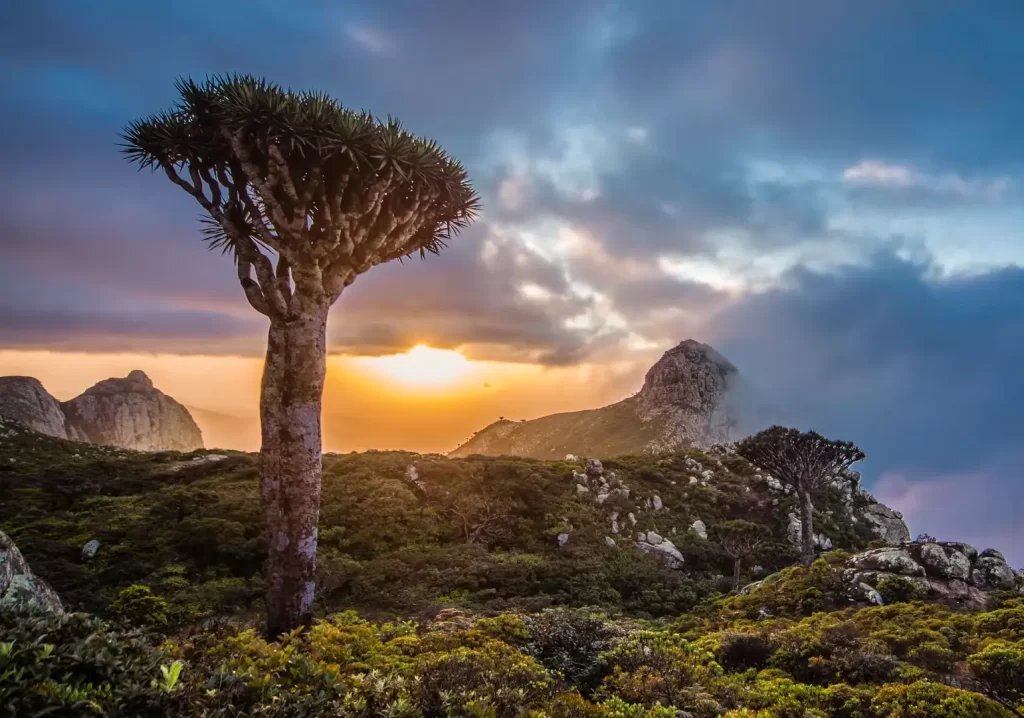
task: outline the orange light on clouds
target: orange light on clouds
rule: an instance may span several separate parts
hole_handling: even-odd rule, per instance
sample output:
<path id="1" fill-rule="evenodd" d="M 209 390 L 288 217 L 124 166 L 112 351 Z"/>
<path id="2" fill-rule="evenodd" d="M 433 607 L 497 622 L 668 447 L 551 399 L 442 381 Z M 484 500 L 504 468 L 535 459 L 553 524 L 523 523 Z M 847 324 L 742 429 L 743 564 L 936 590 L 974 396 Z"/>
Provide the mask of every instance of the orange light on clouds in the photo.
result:
<path id="1" fill-rule="evenodd" d="M 409 389 L 420 390 L 449 389 L 456 385 L 466 383 L 480 373 L 480 368 L 457 351 L 433 348 L 420 343 L 404 353 L 374 357 L 357 357 L 348 359 L 355 366 L 364 368 L 385 380 L 392 381 Z"/>

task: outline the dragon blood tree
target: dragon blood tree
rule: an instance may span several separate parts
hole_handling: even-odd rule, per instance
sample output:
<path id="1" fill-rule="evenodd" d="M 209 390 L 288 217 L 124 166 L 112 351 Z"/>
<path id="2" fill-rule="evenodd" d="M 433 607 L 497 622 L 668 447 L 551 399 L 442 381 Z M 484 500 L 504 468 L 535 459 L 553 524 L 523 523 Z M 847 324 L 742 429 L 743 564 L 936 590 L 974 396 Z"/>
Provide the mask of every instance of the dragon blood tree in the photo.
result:
<path id="1" fill-rule="evenodd" d="M 795 487 L 800 501 L 801 535 L 801 558 L 808 566 L 814 559 L 814 529 L 813 525 L 814 497 L 826 488 L 835 475 L 847 469 L 853 464 L 866 458 L 864 452 L 851 442 L 831 440 L 814 431 L 802 432 L 794 428 L 774 426 L 736 443 L 737 453 L 750 462 Z"/>
<path id="2" fill-rule="evenodd" d="M 126 156 L 140 166 L 163 172 L 169 180 L 193 197 L 205 211 L 203 231 L 211 246 L 233 256 L 239 283 L 250 305 L 270 320 L 260 403 L 261 422 L 260 483 L 261 505 L 269 552 L 265 571 L 267 634 L 271 638 L 312 621 L 322 460 L 321 411 L 326 362 L 326 325 L 329 308 L 356 277 L 376 265 L 415 254 L 438 253 L 450 239 L 475 219 L 480 203 L 462 166 L 433 141 L 411 135 L 396 120 L 380 121 L 369 114 L 345 109 L 335 100 L 319 92 L 293 92 L 251 75 L 177 81 L 180 100 L 174 108 L 131 123 L 121 132 Z"/>

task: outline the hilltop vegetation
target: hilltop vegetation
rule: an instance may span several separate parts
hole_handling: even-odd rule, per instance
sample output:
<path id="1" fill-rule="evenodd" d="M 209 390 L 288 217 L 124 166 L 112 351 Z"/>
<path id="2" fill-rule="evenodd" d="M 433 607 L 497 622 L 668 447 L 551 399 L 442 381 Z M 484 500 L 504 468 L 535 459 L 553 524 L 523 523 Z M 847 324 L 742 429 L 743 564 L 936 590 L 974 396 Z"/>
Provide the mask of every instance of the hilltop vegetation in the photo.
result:
<path id="1" fill-rule="evenodd" d="M 775 494 L 753 477 L 753 468 L 734 456 L 720 461 L 697 451 L 659 456 L 626 457 L 606 462 L 606 471 L 630 489 L 628 498 L 615 492 L 599 505 L 593 492 L 582 494 L 577 486 L 585 462 L 546 462 L 517 458 L 474 457 L 457 460 L 395 451 L 325 456 L 319 549 L 318 608 L 323 613 L 349 608 L 411 615 L 449 606 L 478 610 L 537 609 L 558 605 L 593 605 L 644 617 L 676 615 L 731 587 L 733 560 L 713 539 L 716 525 L 741 518 L 762 525 L 771 541 L 745 565 L 763 567 L 756 576 L 744 568 L 744 578 L 759 578 L 796 560 L 796 549 L 786 540 L 787 514 L 796 505 L 793 496 Z M 260 600 L 265 549 L 261 532 L 255 456 L 241 453 L 139 453 L 65 441 L 11 428 L 0 442 L 0 527 L 14 539 L 37 574 L 49 581 L 69 607 L 106 615 L 120 590 L 141 583 L 168 602 L 170 622 L 178 626 L 211 616 L 256 611 Z M 865 525 L 851 522 L 834 496 L 823 528 L 839 548 L 860 549 L 873 538 Z M 633 549 L 631 536 L 653 530 L 675 543 L 687 568 L 681 572 Z M 711 480 L 692 481 L 694 460 L 715 467 Z M 92 539 L 101 542 L 94 559 L 82 559 L 82 547 Z M 708 527 L 708 540 L 687 529 L 698 519 Z M 657 496 L 661 510 L 649 508 Z M 618 513 L 614 530 L 609 516 Z"/>
<path id="2" fill-rule="evenodd" d="M 818 507 L 820 528 L 836 546 L 808 567 L 793 566 L 799 553 L 788 536 L 796 494 L 773 491 L 748 463 L 735 456 L 694 451 L 607 460 L 601 477 L 587 476 L 585 462 L 375 452 L 325 456 L 317 605 L 321 620 L 309 631 L 269 645 L 259 635 L 264 547 L 259 522 L 255 456 L 239 453 L 139 453 L 53 439 L 7 424 L 0 428 L 0 528 L 14 537 L 32 568 L 58 591 L 71 613 L 61 616 L 0 613 L 0 715 L 219 716 L 309 716 L 651 718 L 726 716 L 880 718 L 1004 718 L 1021 714 L 1024 682 L 1024 601 L 1018 592 L 992 592 L 987 610 L 972 613 L 925 601 L 913 582 L 894 580 L 878 587 L 888 605 L 871 607 L 842 577 L 849 552 L 873 545 L 867 523 L 854 520 L 842 492 L 829 491 Z M 767 539 L 742 566 L 743 580 L 768 577 L 749 594 L 730 593 L 734 559 L 719 539 L 719 526 L 757 526 Z M 683 568 L 637 549 L 640 535 L 656 533 L 679 550 Z M 101 543 L 92 559 L 81 551 L 93 539 Z M 690 528 L 700 520 L 708 538 Z"/>

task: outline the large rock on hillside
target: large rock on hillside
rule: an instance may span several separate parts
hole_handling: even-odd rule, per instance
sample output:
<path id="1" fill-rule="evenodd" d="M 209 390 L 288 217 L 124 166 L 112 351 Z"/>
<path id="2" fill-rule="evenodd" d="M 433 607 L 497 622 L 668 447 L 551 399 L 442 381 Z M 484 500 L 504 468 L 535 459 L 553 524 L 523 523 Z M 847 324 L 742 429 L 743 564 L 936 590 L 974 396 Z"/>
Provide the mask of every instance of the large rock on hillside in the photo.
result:
<path id="1" fill-rule="evenodd" d="M 596 409 L 551 415 L 528 421 L 516 422 L 503 419 L 485 428 L 453 452 L 450 456 L 467 456 L 472 454 L 515 455 L 544 459 L 562 459 L 568 454 L 602 457 L 650 452 L 674 451 L 689 448 L 708 448 L 714 444 L 728 441 L 738 419 L 732 399 L 740 378 L 736 368 L 712 347 L 692 340 L 686 340 L 669 351 L 647 372 L 643 387 L 637 394 L 615 404 Z"/>
<path id="2" fill-rule="evenodd" d="M 928 541 L 903 542 L 900 546 L 875 549 L 856 554 L 847 561 L 844 579 L 854 590 L 875 589 L 885 577 L 901 576 L 923 588 L 926 597 L 969 608 L 983 608 L 987 601 L 987 592 L 995 590 L 1020 590 L 1024 585 L 1024 576 L 1008 566 L 999 552 L 989 549 L 980 553 L 972 547 L 962 543 Z"/>
<path id="3" fill-rule="evenodd" d="M 171 450 L 186 451 L 203 448 L 202 434 L 187 409 L 172 398 L 157 390 L 145 372 L 134 370 L 124 379 L 108 379 L 98 383 L 79 396 L 62 405 L 67 421 L 68 438 L 95 443 L 143 451 Z"/>
<path id="4" fill-rule="evenodd" d="M 0 608 L 10 608 L 16 610 L 34 609 L 58 613 L 62 613 L 63 609 L 59 596 L 40 578 L 35 576 L 15 544 L 4 532 L 0 531 Z"/>
<path id="5" fill-rule="evenodd" d="M 32 377 L 14 376 L 0 377 L 0 417 L 15 420 L 40 433 L 61 438 L 67 438 L 65 417 L 57 400 L 49 394 L 38 380 Z"/>

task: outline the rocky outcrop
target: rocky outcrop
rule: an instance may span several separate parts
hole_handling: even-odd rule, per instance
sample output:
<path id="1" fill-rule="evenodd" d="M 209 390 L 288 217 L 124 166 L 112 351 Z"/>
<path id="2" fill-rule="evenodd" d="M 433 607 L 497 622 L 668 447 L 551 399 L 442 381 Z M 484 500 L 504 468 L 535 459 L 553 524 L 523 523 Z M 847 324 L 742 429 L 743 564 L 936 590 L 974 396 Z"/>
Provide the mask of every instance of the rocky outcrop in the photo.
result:
<path id="1" fill-rule="evenodd" d="M 62 405 L 66 417 L 68 438 L 87 442 L 143 451 L 177 450 L 186 452 L 204 447 L 200 430 L 185 407 L 153 386 L 152 381 L 142 371 L 134 370 L 124 379 L 108 379 L 98 383 L 79 396 Z"/>
<path id="2" fill-rule="evenodd" d="M 989 549 L 980 553 L 974 548 L 962 543 L 929 540 L 922 542 L 906 542 L 898 546 L 875 549 L 860 553 L 848 559 L 843 579 L 867 600 L 877 602 L 877 597 L 867 591 L 875 590 L 886 577 L 903 577 L 921 587 L 927 597 L 970 608 L 982 608 L 987 600 L 986 592 L 994 590 L 1015 590 L 1024 586 L 1024 576 L 1008 566 L 999 552 Z"/>
<path id="3" fill-rule="evenodd" d="M 4 532 L 0 531 L 0 608 L 13 609 L 18 611 L 32 609 L 58 613 L 62 613 L 63 609 L 59 596 L 40 578 L 35 576 L 15 544 Z"/>
<path id="4" fill-rule="evenodd" d="M 902 514 L 874 500 L 870 495 L 866 495 L 870 501 L 864 505 L 859 514 L 869 525 L 874 533 L 889 545 L 897 545 L 910 541 L 911 537 L 910 531 L 903 519 Z"/>
<path id="5" fill-rule="evenodd" d="M 67 438 L 65 417 L 57 400 L 49 394 L 37 379 L 31 377 L 15 376 L 0 377 L 0 417 L 17 421 L 40 433 L 60 438 Z"/>
<path id="6" fill-rule="evenodd" d="M 457 457 L 474 454 L 515 455 L 544 459 L 561 459 L 567 455 L 602 457 L 650 452 L 665 452 L 697 447 L 703 449 L 728 440 L 737 422 L 737 412 L 732 401 L 734 388 L 740 379 L 736 368 L 710 346 L 687 339 L 667 352 L 646 374 L 644 384 L 639 393 L 615 404 L 591 410 L 551 415 L 528 421 L 501 420 L 485 428 L 450 454 Z"/>

